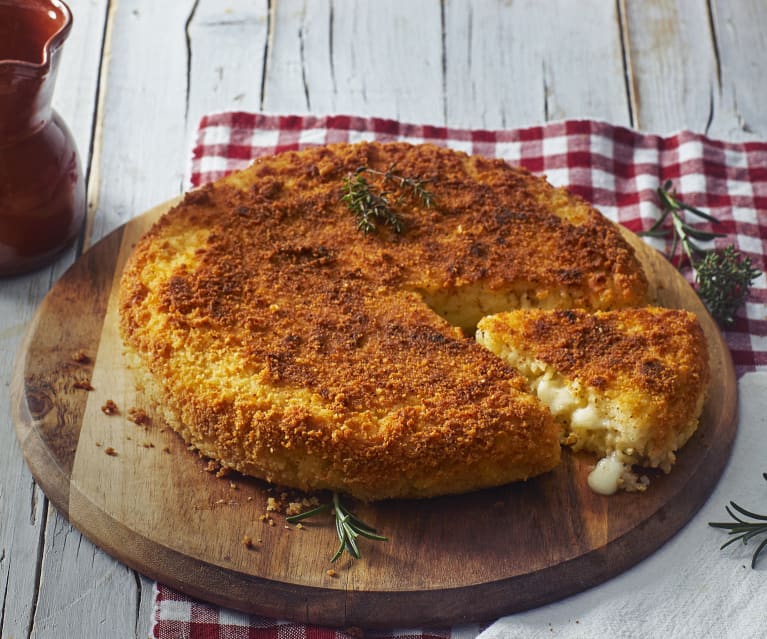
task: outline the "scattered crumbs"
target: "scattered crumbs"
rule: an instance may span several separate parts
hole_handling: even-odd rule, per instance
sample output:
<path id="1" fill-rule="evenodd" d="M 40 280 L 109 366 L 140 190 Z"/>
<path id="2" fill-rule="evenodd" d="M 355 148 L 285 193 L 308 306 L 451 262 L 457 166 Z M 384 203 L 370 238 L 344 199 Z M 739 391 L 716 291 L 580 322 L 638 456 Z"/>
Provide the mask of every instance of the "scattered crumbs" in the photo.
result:
<path id="1" fill-rule="evenodd" d="M 252 538 L 246 535 L 242 538 L 242 542 L 245 547 L 249 549 L 253 549 L 254 545 Z"/>
<path id="2" fill-rule="evenodd" d="M 286 516 L 290 516 L 300 514 L 303 510 L 303 504 L 300 502 L 289 502 L 287 507 L 285 511 Z"/>
<path id="3" fill-rule="evenodd" d="M 142 442 L 142 447 L 147 448 L 153 448 L 155 447 L 153 443 L 148 441 Z"/>
<path id="4" fill-rule="evenodd" d="M 170 454 L 170 448 L 168 446 L 164 446 L 162 450 L 165 453 Z"/>
<path id="5" fill-rule="evenodd" d="M 320 505 L 319 497 L 313 495 L 309 496 L 298 491 L 286 491 L 282 490 L 274 496 L 267 497 L 267 511 L 271 511 L 285 514 L 287 516 L 297 515 L 304 511 Z"/>
<path id="6" fill-rule="evenodd" d="M 102 412 L 109 416 L 119 414 L 119 410 L 117 404 L 109 398 L 101 408 Z"/>
<path id="7" fill-rule="evenodd" d="M 74 388 L 89 391 L 95 390 L 94 389 L 89 380 L 78 380 L 73 383 Z"/>
<path id="8" fill-rule="evenodd" d="M 328 569 L 326 572 L 326 573 L 329 577 L 336 578 L 338 577 L 338 573 L 336 571 L 332 569 Z"/>
<path id="9" fill-rule="evenodd" d="M 218 478 L 222 478 L 227 476 L 231 473 L 230 469 L 222 466 L 217 471 L 215 475 Z"/>
<path id="10" fill-rule="evenodd" d="M 118 455 L 117 451 L 112 447 L 111 446 L 106 448 L 105 448 L 104 452 L 108 455 L 113 457 Z"/>
<path id="11" fill-rule="evenodd" d="M 239 488 L 239 487 L 236 483 L 232 482 L 229 483 L 229 488 L 233 490 L 238 490 Z"/>
<path id="12" fill-rule="evenodd" d="M 204 470 L 209 473 L 214 473 L 218 471 L 220 467 L 219 466 L 215 461 L 211 460 L 209 460 Z M 193 446 L 191 449 L 193 450 Z"/>
<path id="13" fill-rule="evenodd" d="M 268 524 L 270 526 L 275 526 L 275 521 L 270 516 L 266 514 L 262 514 L 261 516 L 260 514 L 259 520 L 263 522 Z"/>
<path id="14" fill-rule="evenodd" d="M 296 524 L 296 528 L 300 530 L 302 530 L 304 527 L 302 523 L 300 522 Z"/>
<path id="15" fill-rule="evenodd" d="M 248 503 L 249 502 L 253 501 L 253 497 L 252 496 L 248 496 L 247 499 Z"/>
<path id="16" fill-rule="evenodd" d="M 90 362 L 90 357 L 82 350 L 78 350 L 72 354 L 72 360 L 78 363 L 84 364 Z"/>
<path id="17" fill-rule="evenodd" d="M 128 420 L 138 425 L 147 425 L 150 423 L 150 419 L 146 412 L 142 409 L 133 407 L 128 409 L 127 416 Z"/>
<path id="18" fill-rule="evenodd" d="M 102 442 L 98 441 L 96 441 L 95 444 L 97 447 L 101 447 L 102 446 Z"/>

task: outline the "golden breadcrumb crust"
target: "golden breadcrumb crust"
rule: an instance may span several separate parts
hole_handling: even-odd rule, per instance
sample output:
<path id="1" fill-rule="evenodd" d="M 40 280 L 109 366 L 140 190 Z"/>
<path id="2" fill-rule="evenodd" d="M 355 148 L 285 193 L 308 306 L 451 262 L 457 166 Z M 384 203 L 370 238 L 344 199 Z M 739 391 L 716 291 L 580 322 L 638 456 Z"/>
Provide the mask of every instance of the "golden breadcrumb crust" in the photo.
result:
<path id="1" fill-rule="evenodd" d="M 499 160 L 489 160 L 426 145 L 360 143 L 316 148 L 259 159 L 250 168 L 190 193 L 140 240 L 121 277 L 120 327 L 127 350 L 146 388 L 168 411 L 170 424 L 203 453 L 244 473 L 305 490 L 334 489 L 365 499 L 429 496 L 462 492 L 524 479 L 549 470 L 558 464 L 560 427 L 528 391 L 524 377 L 462 333 L 490 311 L 522 304 L 549 307 L 617 308 L 645 303 L 648 286 L 637 259 L 614 225 L 581 200 Z M 364 235 L 342 199 L 345 178 L 362 166 L 385 171 L 393 165 L 398 173 L 425 181 L 435 200 L 430 208 L 410 199 L 398 207 L 405 224 L 401 235 L 379 223 L 378 233 Z M 388 188 L 378 176 L 365 174 L 373 186 Z"/>
<path id="2" fill-rule="evenodd" d="M 710 376 L 706 339 L 696 316 L 690 312 L 654 307 L 605 312 L 520 310 L 483 318 L 478 327 L 478 340 L 526 374 L 531 383 L 560 376 L 568 387 L 570 405 L 561 413 L 572 415 L 577 408 L 593 410 L 593 419 L 581 425 L 565 424 L 572 436 L 568 442 L 578 449 L 586 449 L 603 456 L 617 450 L 624 461 L 668 470 L 675 459 L 674 453 L 685 443 L 697 428 Z"/>

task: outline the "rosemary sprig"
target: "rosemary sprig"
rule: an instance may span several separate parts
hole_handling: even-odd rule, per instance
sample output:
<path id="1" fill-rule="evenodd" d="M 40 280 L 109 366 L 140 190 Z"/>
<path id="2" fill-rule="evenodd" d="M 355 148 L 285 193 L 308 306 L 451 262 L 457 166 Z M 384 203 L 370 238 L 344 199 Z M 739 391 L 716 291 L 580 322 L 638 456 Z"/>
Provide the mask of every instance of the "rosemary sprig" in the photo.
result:
<path id="1" fill-rule="evenodd" d="M 357 217 L 357 228 L 366 234 L 377 232 L 376 221 L 380 221 L 391 227 L 394 232 L 400 234 L 404 229 L 404 223 L 398 211 L 408 197 L 417 201 L 427 208 L 431 207 L 434 201 L 433 194 L 426 189 L 426 181 L 398 174 L 393 164 L 385 171 L 380 171 L 363 166 L 358 168 L 354 174 L 346 175 L 344 183 L 344 194 L 341 199 Z M 362 174 L 366 173 L 379 178 L 383 186 L 391 185 L 395 190 L 384 190 L 375 186 Z"/>
<path id="2" fill-rule="evenodd" d="M 694 228 L 683 219 L 682 212 L 687 211 L 697 217 L 714 224 L 721 223 L 716 218 L 680 200 L 675 191 L 672 191 L 672 180 L 667 180 L 662 187 L 658 187 L 656 191 L 662 205 L 662 213 L 650 229 L 639 233 L 644 236 L 666 238 L 671 232 L 672 240 L 672 245 L 667 255 L 668 259 L 680 269 L 683 264 L 684 255 L 686 255 L 692 267 L 707 251 L 696 242 L 706 242 L 726 235 L 718 233 L 704 231 Z M 672 220 L 670 229 L 665 226 L 669 216 Z"/>
<path id="3" fill-rule="evenodd" d="M 340 558 L 344 550 L 354 558 L 359 559 L 361 555 L 357 541 L 358 536 L 377 541 L 388 541 L 386 537 L 377 534 L 375 529 L 362 521 L 358 518 L 342 504 L 339 494 L 334 492 L 331 501 L 299 514 L 285 518 L 290 523 L 297 523 L 318 514 L 332 510 L 335 518 L 335 525 L 338 538 L 340 543 L 338 549 L 331 559 L 331 563 Z"/>
<path id="4" fill-rule="evenodd" d="M 671 233 L 671 247 L 667 254 L 669 261 L 681 270 L 685 264 L 685 258 L 693 272 L 698 294 L 717 322 L 726 326 L 734 323 L 736 313 L 745 301 L 752 281 L 762 273 L 752 266 L 751 259 L 741 253 L 732 245 L 720 250 L 704 248 L 701 244 L 726 235 L 695 228 L 683 219 L 683 212 L 688 212 L 694 216 L 713 224 L 720 224 L 719 219 L 682 201 L 672 189 L 672 182 L 668 180 L 656 190 L 662 205 L 662 213 L 649 230 L 638 233 L 644 236 L 666 238 Z"/>
<path id="5" fill-rule="evenodd" d="M 733 521 L 729 522 L 708 522 L 711 527 L 728 530 L 733 537 L 721 546 L 720 550 L 738 541 L 743 541 L 744 545 L 750 540 L 758 535 L 767 534 L 767 516 L 754 513 L 731 501 L 729 506 L 725 508 Z M 754 568 L 761 553 L 767 546 L 767 536 L 765 536 L 756 549 L 752 557 L 751 568 Z M 743 519 L 737 515 L 748 517 L 756 521 L 750 521 Z M 767 481 L 767 473 L 763 473 L 763 477 Z"/>

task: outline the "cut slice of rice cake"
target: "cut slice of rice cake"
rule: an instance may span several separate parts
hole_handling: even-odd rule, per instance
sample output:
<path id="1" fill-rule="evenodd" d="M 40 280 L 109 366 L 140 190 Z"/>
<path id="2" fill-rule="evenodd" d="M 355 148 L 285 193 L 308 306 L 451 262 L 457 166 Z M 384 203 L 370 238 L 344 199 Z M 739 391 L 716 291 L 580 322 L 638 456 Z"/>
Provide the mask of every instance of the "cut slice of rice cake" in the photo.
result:
<path id="1" fill-rule="evenodd" d="M 595 491 L 610 495 L 617 490 L 642 490 L 647 478 L 638 479 L 632 471 L 633 465 L 670 471 L 678 451 L 696 430 L 702 410 L 710 373 L 705 336 L 695 315 L 686 311 L 650 307 L 591 313 L 581 310 L 518 310 L 485 317 L 478 324 L 476 340 L 523 374 L 539 399 L 564 426 L 564 442 L 574 449 L 594 452 L 601 458 L 588 481 Z"/>

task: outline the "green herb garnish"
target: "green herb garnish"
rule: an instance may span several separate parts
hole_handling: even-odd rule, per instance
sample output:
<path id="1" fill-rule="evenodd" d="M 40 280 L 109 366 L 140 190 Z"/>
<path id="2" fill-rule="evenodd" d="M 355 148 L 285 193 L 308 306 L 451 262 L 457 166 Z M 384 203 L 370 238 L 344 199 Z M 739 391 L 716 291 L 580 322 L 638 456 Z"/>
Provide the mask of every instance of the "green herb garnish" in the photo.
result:
<path id="1" fill-rule="evenodd" d="M 299 514 L 285 518 L 290 523 L 296 523 L 321 513 L 332 510 L 335 518 L 335 525 L 340 544 L 336 552 L 331 559 L 331 563 L 336 561 L 345 551 L 354 558 L 359 559 L 361 556 L 357 541 L 358 536 L 377 541 L 388 541 L 386 537 L 377 534 L 375 529 L 363 522 L 347 509 L 341 502 L 340 495 L 334 492 L 331 501 Z"/>
<path id="2" fill-rule="evenodd" d="M 400 234 L 404 229 L 403 221 L 398 211 L 408 197 L 414 199 L 429 209 L 433 203 L 433 194 L 425 188 L 426 181 L 404 176 L 395 171 L 394 164 L 384 172 L 366 167 L 359 167 L 354 174 L 347 175 L 344 182 L 344 194 L 341 198 L 355 215 L 357 219 L 357 228 L 366 234 L 376 232 L 376 222 L 382 222 L 391 227 L 394 232 Z M 372 184 L 363 174 L 368 174 L 380 179 L 382 189 Z M 385 190 L 390 186 L 393 190 Z"/>
<path id="3" fill-rule="evenodd" d="M 725 325 L 732 325 L 735 320 L 735 314 L 745 301 L 751 282 L 760 275 L 760 271 L 752 267 L 751 258 L 742 255 L 731 245 L 720 251 L 712 251 L 707 253 L 703 259 L 696 267 L 696 282 L 699 294 L 713 315 Z"/>
<path id="4" fill-rule="evenodd" d="M 650 229 L 638 234 L 644 236 L 666 238 L 670 233 L 672 242 L 666 258 L 680 270 L 684 267 L 685 256 L 693 273 L 698 293 L 715 320 L 726 326 L 734 323 L 736 313 L 745 301 L 752 281 L 762 273 L 753 267 L 751 259 L 741 253 L 732 245 L 720 250 L 703 248 L 699 242 L 708 242 L 726 235 L 695 228 L 683 219 L 683 211 L 713 224 L 719 224 L 717 218 L 683 202 L 672 189 L 672 183 L 669 179 L 657 192 L 662 205 L 662 213 Z"/>
<path id="5" fill-rule="evenodd" d="M 732 522 L 708 522 L 711 527 L 728 530 L 734 537 L 722 545 L 721 550 L 738 541 L 743 541 L 744 545 L 754 537 L 767 534 L 767 516 L 750 512 L 732 501 L 725 509 L 733 520 Z M 751 568 L 755 567 L 760 554 L 767 546 L 767 536 L 766 536 L 757 547 L 752 557 Z M 753 519 L 754 521 L 743 520 L 739 515 Z M 763 473 L 763 477 L 767 480 L 767 473 Z"/>

